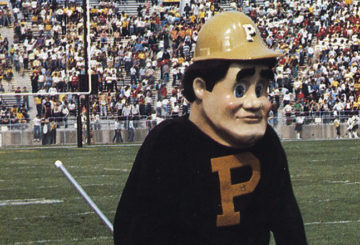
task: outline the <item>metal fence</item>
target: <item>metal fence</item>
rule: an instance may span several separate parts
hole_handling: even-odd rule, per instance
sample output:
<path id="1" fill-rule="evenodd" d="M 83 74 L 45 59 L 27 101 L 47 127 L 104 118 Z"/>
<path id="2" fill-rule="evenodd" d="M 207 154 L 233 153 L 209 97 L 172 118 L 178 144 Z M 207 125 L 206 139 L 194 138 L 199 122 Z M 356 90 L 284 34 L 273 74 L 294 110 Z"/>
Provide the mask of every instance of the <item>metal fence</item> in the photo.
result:
<path id="1" fill-rule="evenodd" d="M 294 112 L 286 114 L 284 114 L 279 117 L 275 117 L 274 121 L 276 121 L 273 123 L 269 122 L 272 124 L 280 123 L 280 125 L 290 125 L 294 123 L 295 123 L 297 115 L 298 116 L 303 116 L 304 118 L 304 125 L 319 124 L 332 124 L 337 117 L 339 119 L 341 123 L 343 123 L 347 122 L 349 118 L 350 118 L 354 115 L 359 115 L 359 111 L 344 111 L 340 113 L 328 112 L 314 112 L 300 113 L 298 114 Z"/>
<path id="2" fill-rule="evenodd" d="M 90 119 L 91 129 L 97 130 L 102 129 L 114 129 L 114 125 L 117 118 L 119 120 L 122 126 L 122 128 L 126 128 L 129 124 L 130 121 L 132 121 L 134 125 L 134 128 L 138 128 L 143 129 L 150 127 L 150 128 L 157 124 L 157 123 L 165 119 L 161 118 L 151 119 L 151 117 L 138 117 L 134 118 L 130 117 L 126 117 L 106 116 L 107 117 L 102 117 L 98 119 Z M 32 121 L 20 122 L 12 120 L 7 120 L 10 122 L 0 124 L 1 131 L 6 131 L 31 130 L 33 125 Z M 46 118 L 50 121 L 56 121 L 58 129 L 59 128 L 74 129 L 78 126 L 76 125 L 77 121 L 76 117 L 72 116 L 70 117 L 50 117 Z M 82 120 L 82 124 L 85 125 L 87 122 Z"/>
<path id="3" fill-rule="evenodd" d="M 352 116 L 351 114 L 335 115 L 332 113 L 319 113 L 311 115 L 297 115 L 295 112 L 290 114 L 282 115 L 269 118 L 269 122 L 276 130 L 280 138 L 284 140 L 293 139 L 297 139 L 295 130 L 296 120 L 297 116 L 303 116 L 304 120 L 302 134 L 302 139 L 322 139 L 337 138 L 334 122 L 335 118 L 339 118 L 341 126 L 341 137 L 348 138 L 347 121 Z M 130 121 L 137 135 L 136 141 L 141 142 L 150 130 L 164 119 L 147 117 L 137 118 L 121 118 L 107 116 L 109 117 L 91 118 L 90 123 L 90 131 L 94 136 L 93 144 L 113 143 L 112 140 L 115 133 L 115 123 L 118 118 L 119 120 L 125 143 L 129 129 Z M 6 145 L 4 141 L 12 141 L 11 145 L 27 145 L 32 144 L 34 131 L 32 122 L 18 123 L 0 124 L 0 133 L 3 137 L 3 145 Z M 49 118 L 49 121 L 56 121 L 57 135 L 58 139 L 55 144 L 76 144 L 76 131 L 77 133 L 76 117 L 72 116 L 68 118 Z M 83 121 L 83 137 L 87 134 L 86 121 Z M 5 134 L 9 135 L 9 133 L 12 135 L 5 138 Z M 43 124 L 42 124 L 40 133 L 43 134 L 42 130 Z M 84 137 L 85 144 L 87 139 Z"/>
<path id="4" fill-rule="evenodd" d="M 128 127 L 130 121 L 133 121 L 134 128 L 144 129 L 153 127 L 160 122 L 171 117 L 163 118 L 153 118 L 144 116 L 135 118 L 127 117 L 106 116 L 98 119 L 90 119 L 91 129 L 95 130 L 104 129 L 114 129 L 115 120 L 119 118 L 123 129 Z M 322 112 L 314 113 L 303 113 L 299 115 L 304 117 L 304 125 L 310 125 L 314 124 L 318 125 L 323 124 L 332 124 L 337 117 L 341 123 L 345 123 L 353 114 L 359 115 L 357 111 L 350 111 L 352 112 L 338 114 Z M 287 126 L 295 124 L 297 115 L 299 114 L 293 113 L 278 115 L 269 118 L 269 123 L 273 126 Z M 1 131 L 5 131 L 32 130 L 32 121 L 22 122 L 17 122 L 11 120 L 7 123 L 0 124 Z M 61 117 L 48 117 L 49 121 L 56 121 L 58 128 L 76 129 L 76 117 L 72 116 L 67 118 Z M 82 121 L 83 126 L 87 121 Z"/>

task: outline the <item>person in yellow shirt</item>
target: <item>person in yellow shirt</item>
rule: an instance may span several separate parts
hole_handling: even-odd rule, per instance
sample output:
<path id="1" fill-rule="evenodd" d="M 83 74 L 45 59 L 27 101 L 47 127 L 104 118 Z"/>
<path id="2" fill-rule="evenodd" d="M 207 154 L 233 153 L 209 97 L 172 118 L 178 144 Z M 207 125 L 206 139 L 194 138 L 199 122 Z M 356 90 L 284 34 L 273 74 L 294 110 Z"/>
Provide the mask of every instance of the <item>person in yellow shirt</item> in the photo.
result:
<path id="1" fill-rule="evenodd" d="M 181 28 L 178 34 L 182 41 L 184 40 L 186 32 L 185 34 L 185 32 L 184 28 Z"/>
<path id="2" fill-rule="evenodd" d="M 199 16 L 201 23 L 205 23 L 205 15 L 206 15 L 205 11 L 200 11 L 199 14 Z"/>
<path id="3" fill-rule="evenodd" d="M 189 18 L 191 23 L 195 23 L 196 17 L 193 13 L 192 16 L 191 14 Z"/>
<path id="4" fill-rule="evenodd" d="M 314 8 L 312 7 L 314 6 L 310 6 L 309 8 L 309 12 L 312 13 L 313 13 Z"/>
<path id="5" fill-rule="evenodd" d="M 96 8 L 91 8 L 90 12 L 90 16 L 93 17 L 96 15 L 97 15 L 98 11 L 98 9 Z"/>
<path id="6" fill-rule="evenodd" d="M 11 106 L 10 113 L 11 113 L 15 115 L 17 114 L 18 110 L 18 109 L 15 104 L 12 108 Z"/>
<path id="7" fill-rule="evenodd" d="M 140 66 L 143 67 L 145 66 L 146 54 L 142 51 L 141 50 L 138 54 L 139 62 L 140 62 Z"/>
<path id="8" fill-rule="evenodd" d="M 37 24 L 38 20 L 38 16 L 37 15 L 33 15 L 32 18 L 32 22 L 33 24 Z"/>
<path id="9" fill-rule="evenodd" d="M 19 110 L 16 114 L 16 118 L 15 116 L 17 122 L 20 123 L 26 123 L 26 120 L 22 112 L 20 111 Z"/>
<path id="10" fill-rule="evenodd" d="M 359 108 L 360 102 L 358 101 L 354 101 L 353 104 L 353 110 L 358 110 Z"/>
<path id="11" fill-rule="evenodd" d="M 103 13 L 106 17 L 108 14 L 108 8 L 104 8 L 103 11 Z"/>
<path id="12" fill-rule="evenodd" d="M 51 35 L 52 25 L 49 23 L 48 22 L 45 26 L 46 35 L 47 37 L 51 37 Z"/>
<path id="13" fill-rule="evenodd" d="M 13 46 L 12 44 L 9 50 L 9 53 L 13 56 L 15 52 L 14 44 Z"/>
<path id="14" fill-rule="evenodd" d="M 193 33 L 193 29 L 190 27 L 188 27 L 185 32 L 185 35 L 191 37 Z"/>
<path id="15" fill-rule="evenodd" d="M 145 53 L 142 51 L 140 51 L 138 55 L 138 58 L 141 59 L 145 59 L 146 57 Z"/>
<path id="16" fill-rule="evenodd" d="M 360 91 L 360 82 L 359 81 L 355 83 L 354 86 L 354 90 L 356 91 Z M 359 98 L 360 100 L 360 97 Z"/>
<path id="17" fill-rule="evenodd" d="M 42 98 L 40 96 L 36 96 L 35 98 L 34 96 L 34 102 L 37 110 L 37 114 L 41 116 L 42 114 Z"/>
<path id="18" fill-rule="evenodd" d="M 178 63 L 181 64 L 185 62 L 184 58 L 181 56 L 179 57 L 178 58 Z"/>
<path id="19" fill-rule="evenodd" d="M 339 83 L 337 80 L 333 80 L 331 84 L 331 86 L 335 87 L 336 89 L 338 87 Z"/>
<path id="20" fill-rule="evenodd" d="M 122 20 L 122 34 L 123 36 L 127 36 L 129 35 L 129 31 L 128 28 L 129 22 L 127 18 L 124 18 L 123 22 Z"/>
<path id="21" fill-rule="evenodd" d="M 97 23 L 92 21 L 91 24 L 91 28 L 92 30 L 96 30 L 97 28 Z"/>
<path id="22" fill-rule="evenodd" d="M 178 37 L 178 28 L 173 28 L 170 33 L 170 35 L 172 39 L 172 41 L 176 41 L 176 40 Z"/>

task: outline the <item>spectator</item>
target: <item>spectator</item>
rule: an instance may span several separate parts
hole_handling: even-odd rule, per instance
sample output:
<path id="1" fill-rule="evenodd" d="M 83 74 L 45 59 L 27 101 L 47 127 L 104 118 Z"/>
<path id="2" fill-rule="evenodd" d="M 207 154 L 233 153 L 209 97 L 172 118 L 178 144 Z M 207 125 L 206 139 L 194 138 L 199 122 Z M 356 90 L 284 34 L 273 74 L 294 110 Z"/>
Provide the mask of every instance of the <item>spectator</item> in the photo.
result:
<path id="1" fill-rule="evenodd" d="M 302 134 L 303 126 L 305 118 L 301 113 L 302 112 L 297 112 L 296 115 L 296 120 L 295 118 L 296 122 L 295 127 L 296 135 L 296 139 L 302 139 Z"/>
<path id="2" fill-rule="evenodd" d="M 33 136 L 33 141 L 38 142 L 40 142 L 41 130 L 41 119 L 39 114 L 38 113 L 34 119 L 33 119 L 32 123 L 33 127 L 33 131 L 34 135 Z"/>
<path id="3" fill-rule="evenodd" d="M 19 95 L 17 95 L 15 96 L 16 100 L 16 105 L 18 109 L 20 109 L 22 105 L 21 100 L 21 96 Z M 15 89 L 15 93 L 21 93 L 21 91 L 20 87 L 17 87 L 16 91 Z"/>
<path id="4" fill-rule="evenodd" d="M 56 144 L 56 130 L 58 126 L 54 119 L 51 119 L 50 126 L 49 137 L 50 141 L 49 144 Z"/>
<path id="5" fill-rule="evenodd" d="M 121 123 L 119 119 L 120 118 L 116 118 L 114 125 L 115 127 L 115 136 L 114 136 L 112 141 L 114 142 L 112 143 L 122 143 L 123 141 L 121 134 Z"/>
<path id="6" fill-rule="evenodd" d="M 42 120 L 42 145 L 45 145 L 50 144 L 50 123 L 48 118 L 46 118 Z"/>
<path id="7" fill-rule="evenodd" d="M 30 109 L 29 100 L 29 96 L 25 95 L 23 97 L 23 101 L 22 105 L 28 112 Z M 24 94 L 28 93 L 27 87 L 25 86 L 24 85 L 22 93 L 26 93 Z"/>
<path id="8" fill-rule="evenodd" d="M 336 117 L 334 121 L 334 126 L 336 133 L 336 137 L 337 139 L 341 138 L 340 123 L 340 121 L 338 117 Z"/>
<path id="9" fill-rule="evenodd" d="M 134 140 L 134 128 L 135 130 L 133 120 L 129 120 L 128 125 L 128 142 L 133 142 Z"/>

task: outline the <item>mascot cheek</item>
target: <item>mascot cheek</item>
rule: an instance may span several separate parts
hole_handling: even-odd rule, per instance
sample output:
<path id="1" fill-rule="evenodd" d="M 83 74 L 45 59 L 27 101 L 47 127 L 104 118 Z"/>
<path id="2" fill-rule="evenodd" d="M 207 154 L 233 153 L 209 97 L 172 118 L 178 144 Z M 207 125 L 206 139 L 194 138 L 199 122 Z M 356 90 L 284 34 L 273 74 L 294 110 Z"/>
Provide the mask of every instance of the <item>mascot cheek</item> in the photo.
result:
<path id="1" fill-rule="evenodd" d="M 218 105 L 219 103 L 223 103 L 225 108 L 226 109 L 230 112 L 234 112 L 241 108 L 243 104 L 242 100 L 237 99 L 233 98 L 233 95 L 228 95 L 226 96 L 225 96 L 220 100 L 217 101 Z"/>
<path id="2" fill-rule="evenodd" d="M 263 108 L 265 115 L 269 115 L 268 114 L 272 106 L 272 104 L 270 100 L 266 98 L 265 100 L 264 98 L 263 104 Z"/>

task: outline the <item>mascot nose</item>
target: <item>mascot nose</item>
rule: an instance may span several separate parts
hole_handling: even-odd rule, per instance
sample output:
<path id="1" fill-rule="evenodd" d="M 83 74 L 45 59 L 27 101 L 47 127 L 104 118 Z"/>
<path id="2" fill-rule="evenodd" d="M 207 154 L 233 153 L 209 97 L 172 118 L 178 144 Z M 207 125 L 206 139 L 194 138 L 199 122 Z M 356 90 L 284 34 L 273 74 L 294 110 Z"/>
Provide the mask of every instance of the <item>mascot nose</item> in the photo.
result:
<path id="1" fill-rule="evenodd" d="M 260 98 L 256 96 L 256 95 L 255 91 L 248 92 L 250 93 L 246 95 L 243 105 L 244 109 L 253 110 L 259 110 L 261 108 L 262 104 L 262 102 Z"/>

